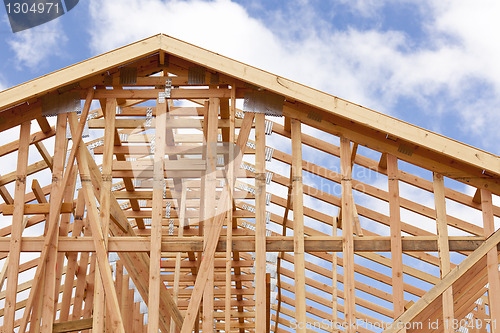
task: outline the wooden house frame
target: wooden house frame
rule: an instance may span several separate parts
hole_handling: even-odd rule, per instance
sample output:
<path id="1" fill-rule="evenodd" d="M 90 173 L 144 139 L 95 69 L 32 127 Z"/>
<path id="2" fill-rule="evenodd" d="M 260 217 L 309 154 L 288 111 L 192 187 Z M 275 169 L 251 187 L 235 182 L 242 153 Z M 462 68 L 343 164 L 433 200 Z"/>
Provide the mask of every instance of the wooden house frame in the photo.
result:
<path id="1" fill-rule="evenodd" d="M 20 137 L 0 145 L 0 163 L 13 156 L 17 162 L 11 173 L 0 175 L 1 214 L 0 245 L 1 273 L 0 318 L 4 332 L 323 332 L 500 332 L 499 231 L 495 231 L 495 217 L 500 217 L 500 207 L 492 202 L 500 192 L 500 157 L 165 35 L 159 34 L 0 92 L 0 132 L 15 129 Z M 418 199 L 431 196 L 431 203 Z M 408 198 L 409 189 L 418 194 Z"/>

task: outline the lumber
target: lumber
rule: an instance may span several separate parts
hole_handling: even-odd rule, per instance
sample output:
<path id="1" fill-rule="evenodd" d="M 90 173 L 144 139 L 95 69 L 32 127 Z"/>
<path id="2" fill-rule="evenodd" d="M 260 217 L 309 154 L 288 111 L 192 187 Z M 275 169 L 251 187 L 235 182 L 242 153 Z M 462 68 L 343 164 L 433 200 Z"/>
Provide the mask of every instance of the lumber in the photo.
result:
<path id="1" fill-rule="evenodd" d="M 52 241 L 57 229 L 57 223 L 50 221 L 57 218 L 56 214 L 53 214 L 49 216 L 49 227 L 45 238 L 44 245 L 40 258 L 41 263 L 37 268 L 34 279 L 35 283 L 30 291 L 25 310 L 20 327 L 20 331 L 25 332 L 33 300 L 38 291 L 39 284 L 41 280 L 40 277 L 42 274 Z M 80 121 L 76 130 L 75 129 L 73 144 L 68 160 L 68 166 L 65 171 L 63 179 L 61 183 L 61 188 L 65 188 L 67 185 L 72 172 L 75 158 L 79 146 L 87 116 L 92 102 L 94 90 L 89 88 L 82 112 Z M 59 191 L 56 193 L 57 197 L 53 199 L 57 206 L 53 211 L 60 211 L 63 201 L 63 191 Z"/>
<path id="2" fill-rule="evenodd" d="M 216 201 L 213 194 L 216 190 L 217 184 L 216 173 L 217 157 L 216 148 L 217 144 L 218 124 L 219 121 L 218 116 L 220 108 L 220 99 L 216 98 L 209 98 L 207 112 L 205 117 L 206 121 L 206 126 L 204 126 L 204 130 L 206 141 L 206 149 L 205 156 L 207 167 L 204 177 L 203 196 L 203 224 L 205 241 L 209 240 L 216 210 Z M 214 268 L 212 264 L 210 267 L 209 276 L 203 295 L 202 331 L 208 331 L 213 330 L 213 326 L 214 320 L 213 316 L 214 310 Z"/>
<path id="3" fill-rule="evenodd" d="M 393 289 L 393 301 L 394 319 L 396 318 L 404 312 L 404 303 L 403 269 L 401 228 L 400 206 L 399 187 L 399 180 L 397 176 L 398 172 L 398 162 L 395 156 L 388 154 L 386 157 L 386 166 L 388 174 L 389 203 L 390 209 L 391 248 L 392 269 Z"/>
<path id="4" fill-rule="evenodd" d="M 340 147 L 342 182 L 341 180 L 342 190 L 342 228 L 343 248 L 344 270 L 344 275 L 345 311 L 345 320 L 347 324 L 346 333 L 354 332 L 354 327 L 356 320 L 355 314 L 354 279 L 354 255 L 353 232 L 353 214 L 352 182 L 351 153 L 350 141 L 344 137 L 340 137 Z"/>
<path id="5" fill-rule="evenodd" d="M 106 124 L 104 134 L 104 150 L 102 168 L 102 182 L 99 203 L 100 201 L 99 218 L 104 242 L 104 246 L 107 251 L 108 245 L 108 240 L 110 220 L 112 176 L 113 148 L 115 144 L 115 123 L 117 103 L 116 99 L 107 99 L 106 104 L 105 120 Z M 106 305 L 104 287 L 102 283 L 100 267 L 96 267 L 96 279 L 94 291 L 93 330 L 105 330 Z M 117 309 L 110 311 L 119 311 Z"/>
<path id="6" fill-rule="evenodd" d="M 49 246 L 46 262 L 45 275 L 43 279 L 44 298 L 42 300 L 42 306 L 41 319 L 42 321 L 41 332 L 50 332 L 55 319 L 55 315 L 56 303 L 58 299 L 57 273 L 58 267 L 58 252 L 57 248 L 59 233 L 62 227 L 59 211 L 62 207 L 62 202 L 67 197 L 65 194 L 69 189 L 72 176 L 68 174 L 67 186 L 63 187 L 62 186 L 67 143 L 66 136 L 67 118 L 67 114 L 57 114 L 56 134 L 52 173 L 52 179 L 51 192 L 55 194 L 49 198 L 49 214 L 47 219 L 48 225 L 48 230 L 55 229 L 57 230 L 52 237 L 53 244 Z"/>
<path id="7" fill-rule="evenodd" d="M 295 317 L 298 324 L 306 322 L 305 283 L 305 257 L 304 234 L 303 196 L 302 163 L 301 122 L 295 119 L 291 119 L 292 153 L 292 186 L 293 210 L 294 232 L 294 255 L 295 285 Z M 305 325 L 299 325 L 296 332 L 306 332 Z"/>
<path id="8" fill-rule="evenodd" d="M 106 309 L 111 317 L 111 325 L 110 329 L 114 332 L 124 332 L 123 321 L 119 310 L 119 306 L 106 249 L 105 241 L 102 229 L 99 223 L 99 216 L 90 177 L 90 173 L 88 165 L 87 156 L 84 151 L 86 148 L 80 145 L 78 157 L 78 165 L 88 213 L 88 219 L 92 232 L 92 236 L 96 250 L 96 263 L 100 273 L 95 275 L 100 276 L 105 293 Z"/>
<path id="9" fill-rule="evenodd" d="M 498 253 L 497 249 L 492 249 L 487 254 L 488 287 L 488 291 L 490 318 L 491 320 L 500 319 L 500 298 L 494 295 L 500 295 L 500 281 Z M 493 202 L 491 192 L 482 188 L 480 191 L 482 211 L 483 213 L 483 225 L 484 223 L 485 236 L 488 237 L 494 233 L 495 229 L 494 218 L 492 208 Z M 489 326 L 492 333 L 496 333 L 500 332 L 500 326 L 496 323 Z"/>
<path id="10" fill-rule="evenodd" d="M 266 332 L 266 268 L 265 243 L 266 239 L 265 228 L 265 213 L 266 209 L 265 202 L 265 194 L 266 190 L 265 177 L 265 114 L 255 114 L 255 132 L 256 144 L 255 169 L 256 177 L 255 207 L 256 211 L 255 218 L 255 305 L 255 318 L 256 330 L 260 332 Z"/>
<path id="11" fill-rule="evenodd" d="M 231 329 L 231 312 L 232 284 L 231 280 L 233 261 L 232 256 L 233 250 L 232 245 L 233 237 L 233 201 L 234 195 L 233 190 L 234 169 L 234 165 L 231 166 L 227 165 L 227 184 L 229 207 L 226 219 L 226 235 L 227 239 L 226 254 L 226 259 L 225 294 L 225 305 L 224 309 L 225 313 L 224 319 L 225 325 L 225 331 L 229 332 Z M 235 155 L 234 149 L 232 149 L 235 141 L 235 118 L 236 88 L 233 83 L 231 90 L 230 111 L 227 107 L 227 102 L 221 102 L 221 118 L 226 117 L 230 119 L 230 123 L 229 132 L 226 131 L 222 133 L 224 141 L 228 142 L 229 150 L 228 154 L 225 156 L 226 160 L 226 164 L 234 159 Z"/>
<path id="12" fill-rule="evenodd" d="M 172 236 L 162 240 L 161 251 L 165 253 L 188 252 L 198 252 L 203 251 L 203 240 L 197 236 L 181 237 Z M 342 236 L 331 237 L 323 234 L 315 233 L 315 235 L 310 235 L 304 239 L 305 252 L 342 252 Z M 108 240 L 110 252 L 150 252 L 150 244 L 144 242 L 144 237 L 126 236 L 110 236 Z M 391 237 L 381 236 L 353 237 L 355 253 L 360 254 L 374 252 L 391 252 Z M 407 253 L 438 252 L 437 236 L 402 236 L 402 250 Z M 58 252 L 95 252 L 92 238 L 87 235 L 76 238 L 70 237 L 59 237 Z M 454 236 L 449 236 L 450 251 L 470 252 L 476 250 L 484 241 L 486 237 Z M 267 236 L 266 241 L 266 252 L 293 252 L 293 236 Z M 236 251 L 255 252 L 255 236 L 233 235 L 232 247 Z M 21 252 L 42 252 L 44 237 L 22 237 Z M 216 252 L 226 252 L 227 238 L 223 236 L 217 241 Z M 0 252 L 8 252 L 9 246 L 9 239 L 0 239 Z M 271 221 L 277 221 L 277 215 L 272 215 Z M 292 229 L 293 223 L 289 221 L 286 226 Z"/>
<path id="13" fill-rule="evenodd" d="M 67 253 L 68 262 L 65 277 L 63 295 L 61 302 L 61 309 L 59 317 L 59 322 L 64 322 L 69 320 L 69 316 L 72 296 L 73 288 L 73 283 L 78 266 L 78 252 Z M 78 192 L 77 203 L 77 207 L 76 207 L 71 237 L 74 239 L 78 239 L 84 227 L 83 220 L 85 205 L 85 201 L 82 192 Z M 81 258 L 85 255 L 82 253 Z M 75 297 L 75 303 L 76 301 L 76 295 Z"/>
<path id="14" fill-rule="evenodd" d="M 500 230 L 498 230 L 490 236 L 473 252 L 458 265 L 446 275 L 432 288 L 404 313 L 393 322 L 391 327 L 387 328 L 384 333 L 398 332 L 398 325 L 409 322 L 424 310 L 429 304 L 440 296 L 456 281 L 460 278 L 493 248 L 500 242 Z"/>
<path id="15" fill-rule="evenodd" d="M 446 218 L 446 205 L 444 191 L 444 180 L 442 175 L 434 173 L 433 177 L 436 214 L 436 218 L 438 238 L 438 250 L 440 262 L 440 266 L 441 278 L 447 275 L 451 270 L 448 238 L 448 234 Z M 444 332 L 451 333 L 454 331 L 452 323 L 454 319 L 453 298 L 453 290 L 451 286 L 445 291 L 442 296 Z"/>
<path id="16" fill-rule="evenodd" d="M 15 206 L 12 221 L 12 230 L 10 242 L 9 257 L 9 268 L 7 271 L 7 293 L 5 301 L 5 311 L 3 319 L 3 332 L 14 332 L 14 325 L 16 305 L 16 301 L 21 248 L 21 239 L 23 227 L 23 221 L 24 217 L 23 204 L 25 200 L 26 174 L 28 161 L 29 143 L 29 138 L 31 122 L 29 121 L 21 123 L 19 148 L 17 162 L 17 179 L 15 184 L 14 201 Z"/>
<path id="17" fill-rule="evenodd" d="M 165 155 L 166 137 L 165 139 L 167 105 L 164 99 L 163 102 L 158 97 L 157 104 L 156 126 L 155 131 L 156 135 L 154 161 L 154 176 L 153 199 L 151 230 L 151 248 L 150 255 L 149 278 L 148 318 L 148 333 L 154 333 L 158 332 L 159 324 L 160 293 L 160 286 L 161 282 L 160 277 L 161 245 L 163 209 L 163 194 L 165 183 L 163 162 Z"/>
<path id="18" fill-rule="evenodd" d="M 186 198 L 187 190 L 186 185 L 183 181 L 182 186 L 182 190 L 180 200 L 179 224 L 178 229 L 178 236 L 182 238 L 184 233 L 185 222 L 186 218 L 185 219 L 186 205 Z M 175 260 L 174 281 L 173 292 L 173 300 L 177 305 L 178 300 L 179 290 L 179 286 L 181 263 L 181 252 L 177 252 Z M 170 329 L 171 333 L 175 331 L 176 326 L 174 321 L 171 321 Z"/>
<path id="19" fill-rule="evenodd" d="M 438 321 L 440 328 L 430 332 L 452 332 L 453 320 L 464 318 L 470 313 L 482 321 L 500 316 L 499 239 L 494 220 L 500 216 L 500 207 L 492 201 L 500 192 L 500 158 L 359 106 L 162 35 L 158 35 L 0 93 L 0 130 L 26 132 L 14 141 L 1 143 L 1 160 L 22 159 L 23 148 L 33 152 L 23 169 L 13 166 L 0 177 L 0 213 L 7 222 L 0 230 L 0 286 L 16 278 L 15 291 L 6 287 L 0 294 L 2 324 L 16 331 L 34 333 L 57 331 L 144 332 L 197 333 L 201 331 L 249 332 L 313 332 L 321 320 L 346 327 L 339 331 L 364 333 L 373 330 L 351 325 L 358 321 L 392 325 L 387 331 L 403 331 L 398 323 Z M 279 99 L 284 119 L 246 112 L 253 98 Z M 57 123 L 42 115 L 50 102 L 67 104 Z M 20 172 L 32 182 L 31 192 L 20 194 L 17 187 Z M 271 288 L 277 288 L 277 304 L 270 304 Z M 80 120 L 73 110 L 85 99 Z M 109 252 L 116 253 L 120 258 L 110 266 Z M 82 141 L 83 131 L 89 126 L 91 139 Z M 21 259 L 11 270 L 13 252 Z M 65 129 L 69 121 L 72 139 L 67 140 Z M 491 325 L 476 332 L 499 331 Z M 22 127 L 33 122 L 38 129 L 28 130 Z M 277 280 L 269 279 L 268 271 L 277 272 Z M 94 99 L 101 105 L 91 109 Z M 35 280 L 22 281 L 28 274 Z M 274 251 L 279 253 L 274 267 Z M 38 259 L 24 261 L 28 255 Z M 331 326 L 323 331 L 337 331 Z"/>
<path id="20" fill-rule="evenodd" d="M 5 259 L 1 270 L 0 273 L 0 290 L 4 289 L 3 288 L 3 285 L 7 276 L 7 273 L 9 265 L 10 258 L 10 254 L 8 254 Z M 23 220 L 22 227 L 22 231 L 25 228 L 28 221 L 28 217 L 25 216 Z M 21 238 L 21 243 L 22 241 L 22 236 Z M 22 246 L 21 249 L 22 251 Z"/>
<path id="21" fill-rule="evenodd" d="M 92 320 L 94 319 L 90 318 L 85 318 L 87 319 L 81 319 L 63 322 L 55 323 L 54 322 L 52 332 L 55 333 L 59 333 L 72 332 L 79 331 L 87 329 L 92 329 L 93 327 Z"/>
<path id="22" fill-rule="evenodd" d="M 128 253 L 130 254 L 122 254 L 121 258 L 124 262 L 127 271 L 131 273 L 131 276 L 143 299 L 148 299 L 148 291 L 147 287 L 149 278 L 147 273 L 149 270 L 149 255 L 141 254 Z M 113 223 L 110 227 L 111 234 L 115 236 L 123 236 L 126 235 L 133 236 L 137 235 L 128 222 L 119 204 L 113 196 L 111 196 L 111 212 Z M 182 325 L 183 317 L 172 299 L 170 294 L 165 288 L 161 288 L 160 293 L 160 304 L 162 315 L 160 319 L 160 323 L 164 329 L 169 330 L 166 326 L 166 320 L 169 315 L 175 320 L 177 325 Z M 98 167 L 88 151 L 84 150 L 87 156 L 87 160 L 89 164 L 92 181 L 95 184 L 94 189 L 98 194 L 102 177 Z"/>
<path id="23" fill-rule="evenodd" d="M 216 248 L 216 244 L 220 234 L 225 213 L 229 207 L 227 207 L 227 201 L 228 191 L 224 190 L 220 200 L 219 201 L 220 205 L 218 206 L 209 242 L 206 244 L 196 280 L 193 290 L 192 297 L 182 325 L 181 333 L 187 333 L 192 331 L 196 317 L 196 313 L 195 309 L 198 309 L 203 291 L 208 277 L 208 268 L 212 265 Z M 229 165 L 231 168 L 231 164 L 238 165 L 241 163 L 250 131 L 254 116 L 250 113 L 246 113 L 238 138 L 237 145 L 239 148 L 239 153 Z"/>

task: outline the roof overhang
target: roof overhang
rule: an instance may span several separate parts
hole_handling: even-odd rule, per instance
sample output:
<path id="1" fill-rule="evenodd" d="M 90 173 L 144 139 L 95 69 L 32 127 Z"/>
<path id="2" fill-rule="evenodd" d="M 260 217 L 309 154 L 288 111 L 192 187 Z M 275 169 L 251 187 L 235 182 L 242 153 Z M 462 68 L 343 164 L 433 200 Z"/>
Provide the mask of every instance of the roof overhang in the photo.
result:
<path id="1" fill-rule="evenodd" d="M 320 110 L 328 114 L 353 122 L 359 126 L 385 134 L 392 138 L 416 145 L 465 164 L 475 169 L 479 172 L 494 176 L 500 176 L 500 157 L 438 134 L 345 100 L 240 62 L 163 34 L 153 36 L 84 61 L 0 92 L 0 112 L 59 88 L 98 74 L 156 53 L 161 52 L 175 56 L 284 96 L 289 100 L 297 101 Z"/>

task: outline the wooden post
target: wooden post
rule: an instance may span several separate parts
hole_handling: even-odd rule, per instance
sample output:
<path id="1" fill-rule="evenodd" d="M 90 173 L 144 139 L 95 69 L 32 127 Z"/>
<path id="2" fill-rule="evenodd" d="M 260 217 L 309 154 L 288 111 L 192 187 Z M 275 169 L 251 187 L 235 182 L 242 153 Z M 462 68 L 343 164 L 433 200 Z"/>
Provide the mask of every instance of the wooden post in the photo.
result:
<path id="1" fill-rule="evenodd" d="M 180 200 L 179 214 L 179 218 L 178 237 L 183 237 L 184 233 L 186 206 L 186 201 L 187 193 L 186 183 L 182 182 L 182 190 Z M 176 253 L 175 265 L 174 278 L 173 295 L 173 299 L 176 304 L 178 301 L 179 285 L 180 279 L 181 257 L 181 252 Z M 170 324 L 170 331 L 175 332 L 176 325 L 173 319 Z"/>
<path id="2" fill-rule="evenodd" d="M 100 205 L 99 218 L 101 225 L 105 248 L 107 249 L 109 231 L 110 215 L 110 202 L 112 182 L 112 171 L 113 153 L 115 133 L 115 122 L 117 102 L 116 99 L 108 99 L 106 102 L 104 143 L 104 150 L 102 168 L 102 182 L 100 196 Z M 96 279 L 94 293 L 93 329 L 103 333 L 106 330 L 105 325 L 105 317 L 106 310 L 105 291 L 103 288 L 100 269 L 96 266 Z"/>
<path id="3" fill-rule="evenodd" d="M 353 201 L 353 216 L 354 230 L 353 230 L 357 236 L 363 236 L 363 232 L 360 223 L 359 217 L 358 215 L 356 206 Z M 357 143 L 354 143 L 351 149 L 351 155 L 350 159 L 351 167 L 351 171 L 354 164 L 355 158 L 357 153 L 358 145 Z M 342 206 L 341 206 L 338 212 L 337 219 L 337 226 L 341 228 L 342 218 Z"/>
<path id="4" fill-rule="evenodd" d="M 226 173 L 227 171 L 226 183 L 228 194 L 229 208 L 227 212 L 227 218 L 226 231 L 227 235 L 226 248 L 226 258 L 225 303 L 225 332 L 231 332 L 231 295 L 232 287 L 231 289 L 232 253 L 233 216 L 233 203 L 234 171 L 234 165 L 227 162 L 234 160 L 235 156 L 235 132 L 236 90 L 235 84 L 233 84 L 231 91 L 231 101 L 229 115 L 230 124 L 229 131 L 229 135 L 227 143 L 229 151 L 226 162 Z"/>
<path id="5" fill-rule="evenodd" d="M 66 258 L 66 253 L 62 252 L 57 253 L 55 286 L 54 291 L 55 291 L 54 300 L 54 309 L 60 308 L 61 311 L 59 317 L 58 321 L 61 322 L 65 321 L 61 316 L 63 308 L 63 303 L 59 304 L 59 297 L 61 286 L 62 277 L 64 269 L 64 261 Z M 76 182 L 77 171 L 78 170 L 74 169 L 68 184 L 64 190 L 64 202 L 68 205 L 73 206 Z M 60 214 L 60 219 L 59 236 L 68 236 L 68 233 L 71 216 L 71 213 L 67 213 L 63 214 Z M 70 269 L 69 260 L 66 269 L 66 273 L 65 277 L 69 280 L 72 279 L 68 277 L 68 270 Z M 55 319 L 55 313 L 54 316 Z"/>
<path id="6" fill-rule="evenodd" d="M 12 219 L 12 228 L 10 244 L 10 266 L 7 273 L 7 291 L 5 301 L 5 309 L 3 321 L 3 332 L 8 333 L 14 332 L 14 328 L 16 304 L 19 265 L 21 246 L 21 240 L 23 224 L 26 181 L 26 175 L 29 147 L 30 129 L 31 121 L 26 121 L 21 124 L 19 145 L 17 165 L 16 178 L 14 197 L 14 211 Z"/>
<path id="7" fill-rule="evenodd" d="M 86 273 L 87 267 L 89 263 L 90 253 L 88 252 L 82 252 L 80 256 L 80 261 L 78 264 L 77 283 L 76 287 L 74 300 L 73 305 L 73 310 L 71 318 L 73 320 L 80 319 L 82 312 L 82 305 L 86 290 Z M 82 221 L 85 226 L 83 236 L 89 236 L 91 232 L 89 227 L 88 218 L 86 218 Z M 79 191 L 79 195 L 81 194 L 83 197 L 83 191 Z"/>
<path id="8" fill-rule="evenodd" d="M 284 255 L 284 252 L 280 252 L 277 259 L 277 301 L 278 303 L 275 310 L 276 311 L 275 320 L 275 326 L 274 333 L 278 332 L 281 307 L 281 288 L 281 261 Z M 288 216 L 291 206 L 292 199 L 293 181 L 293 172 L 292 167 L 290 167 L 289 180 L 285 210 L 283 216 L 283 218 L 281 222 L 282 226 L 282 235 L 285 236 L 287 235 L 287 226 Z M 289 130 L 291 133 L 291 121 L 287 116 L 285 119 L 285 124 L 288 123 L 289 125 Z M 336 302 L 336 295 L 334 299 Z M 335 221 L 337 219 L 335 216 Z"/>
<path id="9" fill-rule="evenodd" d="M 8 268 L 9 266 L 10 254 L 7 254 L 7 256 L 4 261 L 1 272 L 0 273 L 0 290 L 2 290 L 4 282 L 7 277 Z M 23 231 L 26 226 L 26 225 L 29 219 L 28 217 L 24 217 L 22 227 L 22 229 Z M 22 235 L 22 231 L 21 230 L 21 233 Z"/>
<path id="10" fill-rule="evenodd" d="M 148 291 L 149 278 L 147 273 L 150 265 L 150 257 L 143 253 L 122 253 L 120 257 L 124 264 L 127 270 L 133 278 L 135 283 L 144 299 L 148 299 L 149 289 Z M 163 330 L 168 330 L 168 321 L 170 317 L 174 319 L 177 325 L 182 325 L 183 317 L 166 288 L 162 286 L 161 290 L 160 302 L 162 314 L 160 321 Z M 136 235 L 134 231 L 128 222 L 126 217 L 115 197 L 111 196 L 111 211 L 114 223 L 110 225 L 111 234 L 115 236 L 127 235 L 132 236 Z M 87 157 L 87 161 L 90 169 L 90 173 L 96 194 L 99 195 L 99 190 L 101 186 L 102 179 L 102 175 L 97 165 L 86 148 L 83 150 Z"/>
<path id="11" fill-rule="evenodd" d="M 30 291 L 30 294 L 26 303 L 25 310 L 19 328 L 19 332 L 25 332 L 33 303 L 34 299 L 39 296 L 38 289 L 44 273 L 46 260 L 53 242 L 52 239 L 57 229 L 57 223 L 53 223 L 49 221 L 49 225 L 44 242 L 44 246 L 40 256 L 40 263 L 37 267 L 34 279 L 34 283 Z M 68 160 L 68 167 L 64 173 L 64 177 L 62 181 L 61 188 L 65 188 L 67 185 L 72 173 L 74 161 L 80 142 L 86 120 L 93 98 L 94 92 L 94 88 L 89 88 L 78 127 L 73 134 L 73 145 Z M 52 211 L 60 211 L 63 201 L 63 192 L 59 192 L 56 196 L 57 209 Z M 59 215 L 51 215 L 58 219 Z M 51 220 L 53 218 L 49 216 Z"/>
<path id="12" fill-rule="evenodd" d="M 498 268 L 499 267 L 498 252 L 496 248 L 487 253 L 487 259 L 488 281 L 489 285 L 488 290 L 489 302 L 490 320 L 497 320 L 494 323 L 490 324 L 490 331 L 493 333 L 500 333 L 500 276 Z M 493 209 L 492 196 L 491 192 L 485 189 L 481 189 L 481 204 L 482 208 L 485 237 L 490 237 L 495 231 Z"/>
<path id="13" fill-rule="evenodd" d="M 355 312 L 354 261 L 353 221 L 354 217 L 352 190 L 352 182 L 351 151 L 350 142 L 347 138 L 340 136 L 340 143 L 341 173 L 342 176 L 341 183 L 342 226 L 344 277 L 344 309 L 346 325 L 347 325 L 346 332 L 351 333 L 355 332 L 354 326 L 356 322 Z"/>
<path id="14" fill-rule="evenodd" d="M 295 309 L 296 319 L 298 326 L 296 331 L 300 333 L 306 332 L 306 312 L 305 273 L 305 261 L 304 238 L 303 196 L 302 165 L 302 152 L 301 129 L 301 124 L 299 120 L 291 119 L 292 162 L 292 186 L 294 233 L 294 260 L 295 282 Z"/>
<path id="15" fill-rule="evenodd" d="M 163 216 L 163 195 L 165 183 L 164 174 L 164 165 L 166 141 L 166 119 L 167 105 L 165 99 L 157 98 L 157 105 L 155 139 L 154 167 L 153 194 L 152 212 L 151 235 L 151 249 L 150 254 L 148 316 L 148 333 L 157 333 L 159 328 L 159 313 L 161 280 L 160 275 L 161 251 L 162 224 Z"/>
<path id="16" fill-rule="evenodd" d="M 207 169 L 204 178 L 203 208 L 204 234 L 205 241 L 208 241 L 213 225 L 216 203 L 214 194 L 216 190 L 217 180 L 216 176 L 217 154 L 218 112 L 219 114 L 220 100 L 217 98 L 209 98 L 208 112 L 206 116 L 206 154 L 205 154 Z M 203 324 L 202 326 L 203 332 L 213 331 L 214 323 L 214 268 L 212 264 L 210 268 L 210 273 L 204 293 L 203 298 Z"/>
<path id="17" fill-rule="evenodd" d="M 382 332 L 385 333 L 394 333 L 400 331 L 399 327 L 405 323 L 410 322 L 427 308 L 429 305 L 446 291 L 457 281 L 470 271 L 473 266 L 479 262 L 490 250 L 497 247 L 500 242 L 500 230 L 498 230 L 484 241 L 480 246 L 444 277 L 433 287 L 426 293 L 414 304 L 392 323 L 393 324 Z"/>
<path id="18" fill-rule="evenodd" d="M 88 218 L 90 225 L 96 253 L 97 263 L 106 297 L 105 296 L 107 314 L 110 316 L 111 331 L 124 333 L 124 329 L 122 317 L 120 312 L 119 305 L 110 267 L 105 240 L 99 219 L 99 215 L 94 194 L 94 189 L 92 185 L 89 167 L 90 161 L 88 160 L 89 156 L 87 148 L 83 145 L 79 145 L 77 162 L 79 168 L 83 192 L 85 197 L 86 205 L 88 209 Z M 74 133 L 73 119 L 70 122 L 72 132 Z"/>
<path id="19" fill-rule="evenodd" d="M 77 259 L 78 253 L 76 252 L 70 252 L 68 255 L 68 262 L 66 271 L 63 295 L 61 303 L 60 320 L 61 322 L 65 322 L 69 320 L 69 313 L 71 305 L 73 289 L 73 285 L 76 269 L 77 271 L 78 265 Z M 76 239 L 79 237 L 83 228 L 83 218 L 85 206 L 85 201 L 82 192 L 79 192 L 78 195 L 74 219 L 72 233 L 72 237 Z M 76 294 L 75 297 L 76 300 Z"/>
<path id="20" fill-rule="evenodd" d="M 41 315 L 43 308 L 44 292 L 43 287 L 35 300 L 33 305 L 33 309 L 30 320 L 30 328 L 29 333 L 39 333 L 41 328 Z M 33 192 L 39 203 L 47 203 L 47 200 L 37 180 L 33 180 L 32 184 L 32 188 Z M 42 281 L 38 282 L 44 286 L 45 271 L 41 276 Z M 44 229 L 44 234 L 45 236 L 48 228 L 48 224 L 46 223 Z M 49 215 L 50 214 L 45 214 L 46 222 Z M 61 311 L 61 317 L 63 314 Z"/>
<path id="21" fill-rule="evenodd" d="M 90 258 L 89 273 L 86 279 L 86 291 L 87 293 L 85 299 L 85 305 L 83 311 L 83 318 L 90 318 L 92 315 L 93 302 L 94 292 L 95 277 L 96 259 L 97 255 L 93 252 Z M 81 332 L 84 333 L 90 333 L 89 330 Z M 90 222 L 89 227 L 90 229 Z"/>
<path id="22" fill-rule="evenodd" d="M 61 187 L 63 173 L 66 154 L 66 147 L 67 141 L 65 136 L 67 124 L 67 114 L 59 114 L 57 117 L 55 146 L 54 151 L 52 179 L 51 191 L 54 195 L 49 198 L 50 210 L 48 218 L 49 229 L 54 228 L 59 229 L 60 214 L 57 208 L 58 204 L 57 199 L 59 195 L 63 195 L 65 188 Z M 47 267 L 45 271 L 44 284 L 44 297 L 42 301 L 43 305 L 42 312 L 42 323 L 41 332 L 52 332 L 55 315 L 55 311 L 56 290 L 56 280 L 57 258 L 58 238 L 59 234 L 57 231 L 53 237 L 53 244 L 50 246 L 46 262 Z"/>
<path id="23" fill-rule="evenodd" d="M 213 231 L 210 236 L 209 241 L 205 246 L 205 249 L 193 290 L 184 321 L 182 325 L 181 333 L 188 333 L 192 332 L 194 323 L 197 318 L 198 309 L 200 304 L 205 285 L 209 275 L 208 272 L 213 263 L 217 244 L 222 228 L 226 212 L 229 208 L 227 199 L 229 195 L 226 187 L 220 197 L 215 218 Z M 253 113 L 246 113 L 240 130 L 237 142 L 240 152 L 233 161 L 230 161 L 229 165 L 239 165 L 242 160 L 248 138 L 252 125 L 254 117 Z"/>
<path id="24" fill-rule="evenodd" d="M 332 320 L 333 332 L 338 326 L 338 284 L 337 269 L 338 261 L 337 252 L 333 251 L 332 254 Z M 332 223 L 332 236 L 337 237 L 337 219 L 338 218 L 334 217 Z"/>
<path id="25" fill-rule="evenodd" d="M 255 211 L 256 209 L 255 218 L 255 328 L 256 332 L 265 332 L 266 328 L 266 242 L 266 237 L 265 212 L 266 208 L 265 201 L 266 186 L 265 181 L 265 115 L 258 113 L 255 116 L 255 142 L 256 146 L 255 151 Z"/>
<path id="26" fill-rule="evenodd" d="M 271 278 L 270 273 L 266 273 L 266 333 L 270 333 L 271 309 L 270 298 L 271 292 L 270 288 Z"/>
<path id="27" fill-rule="evenodd" d="M 392 273 L 393 291 L 393 300 L 394 320 L 404 312 L 404 295 L 403 272 L 402 249 L 401 229 L 400 206 L 399 188 L 398 167 L 398 159 L 393 155 L 387 153 L 387 163 L 388 184 L 389 196 L 390 220 L 391 244 Z"/>
<path id="28" fill-rule="evenodd" d="M 436 217 L 438 237 L 438 249 L 440 264 L 441 278 L 447 275 L 451 269 L 450 262 L 449 245 L 446 212 L 446 205 L 444 189 L 444 180 L 442 175 L 434 172 L 433 177 L 434 195 L 435 201 Z M 450 333 L 454 332 L 453 325 L 454 314 L 453 305 L 453 290 L 451 286 L 442 294 L 444 333 Z"/>

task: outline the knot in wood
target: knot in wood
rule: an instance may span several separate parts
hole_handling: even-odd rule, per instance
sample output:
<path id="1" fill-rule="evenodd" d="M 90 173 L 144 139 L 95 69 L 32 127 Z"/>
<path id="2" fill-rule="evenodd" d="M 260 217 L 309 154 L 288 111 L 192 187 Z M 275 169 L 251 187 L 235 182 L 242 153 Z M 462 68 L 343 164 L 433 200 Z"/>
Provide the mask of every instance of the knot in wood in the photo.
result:
<path id="1" fill-rule="evenodd" d="M 86 176 L 81 176 L 81 183 L 91 182 L 91 181 L 90 177 Z"/>
<path id="2" fill-rule="evenodd" d="M 256 173 L 255 175 L 255 179 L 261 181 L 265 181 L 266 179 L 266 174 L 264 173 Z"/>
<path id="3" fill-rule="evenodd" d="M 110 175 L 102 175 L 102 181 L 105 182 L 111 182 L 112 180 L 112 176 Z"/>

